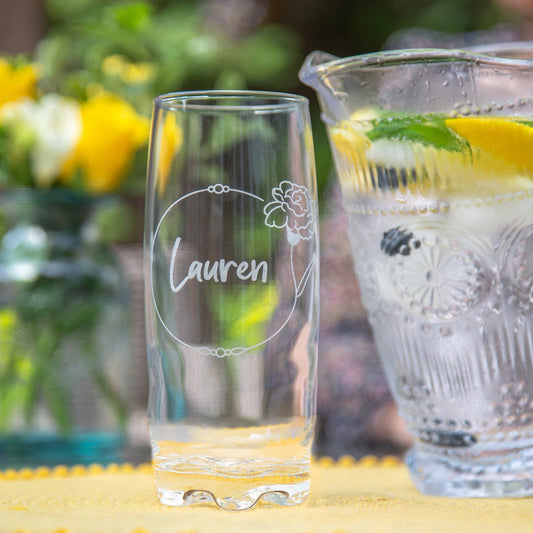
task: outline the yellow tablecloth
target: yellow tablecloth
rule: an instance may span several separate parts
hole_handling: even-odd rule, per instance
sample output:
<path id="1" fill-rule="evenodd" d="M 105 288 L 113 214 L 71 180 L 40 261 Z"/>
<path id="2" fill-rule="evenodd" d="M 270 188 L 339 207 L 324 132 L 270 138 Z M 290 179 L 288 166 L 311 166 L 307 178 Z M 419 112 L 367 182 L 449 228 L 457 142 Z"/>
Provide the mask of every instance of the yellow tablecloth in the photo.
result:
<path id="1" fill-rule="evenodd" d="M 366 458 L 356 463 L 347 459 L 334 463 L 323 459 L 312 466 L 312 492 L 308 503 L 299 507 L 264 507 L 240 513 L 225 512 L 208 505 L 174 508 L 161 505 L 156 498 L 150 466 L 112 465 L 106 468 L 100 466 L 10 471 L 0 472 L 0 533 L 233 533 L 237 532 L 340 533 L 503 533 L 533 533 L 533 499 L 454 499 L 430 497 L 419 494 L 411 484 L 406 467 L 391 458 L 378 461 L 374 458 Z"/>

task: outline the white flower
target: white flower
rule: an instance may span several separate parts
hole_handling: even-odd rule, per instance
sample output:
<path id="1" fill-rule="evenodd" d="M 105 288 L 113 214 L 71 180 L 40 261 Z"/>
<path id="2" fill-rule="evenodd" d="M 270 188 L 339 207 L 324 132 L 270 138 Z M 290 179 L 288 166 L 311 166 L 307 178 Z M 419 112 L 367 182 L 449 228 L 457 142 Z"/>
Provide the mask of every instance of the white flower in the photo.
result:
<path id="1" fill-rule="evenodd" d="M 76 101 L 54 94 L 48 94 L 38 102 L 27 99 L 23 99 L 6 105 L 2 110 L 1 120 L 15 129 L 24 132 L 26 137 L 31 137 L 32 141 L 30 153 L 32 168 L 37 185 L 43 187 L 49 186 L 58 176 L 63 165 L 78 143 L 82 130 L 82 119 L 79 105 Z"/>

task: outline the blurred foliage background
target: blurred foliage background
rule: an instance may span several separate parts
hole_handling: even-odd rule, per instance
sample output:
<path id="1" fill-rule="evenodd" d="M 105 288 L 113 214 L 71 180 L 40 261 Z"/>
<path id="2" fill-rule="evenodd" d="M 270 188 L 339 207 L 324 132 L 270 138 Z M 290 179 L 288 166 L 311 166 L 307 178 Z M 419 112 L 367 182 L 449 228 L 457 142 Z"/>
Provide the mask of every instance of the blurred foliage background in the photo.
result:
<path id="1" fill-rule="evenodd" d="M 491 2 L 484 0 L 376 0 L 372 2 L 347 0 L 70 0 L 0 0 L 5 15 L 0 25 L 0 53 L 24 52 L 45 67 L 41 81 L 43 91 L 56 92 L 83 100 L 98 86 L 127 99 L 139 112 L 149 116 L 153 97 L 158 94 L 187 89 L 255 89 L 288 91 L 306 94 L 311 99 L 318 175 L 321 192 L 330 180 L 331 161 L 325 133 L 313 94 L 299 82 L 297 74 L 305 55 L 316 48 L 341 56 L 351 55 L 418 42 L 445 40 L 444 45 L 471 41 L 478 42 L 492 38 L 505 41 L 519 22 L 519 14 L 507 8 L 514 0 Z"/>
<path id="2" fill-rule="evenodd" d="M 326 208 L 321 210 L 322 256 L 321 306 L 328 311 L 321 321 L 321 348 L 318 453 L 337 457 L 343 454 L 357 456 L 377 452 L 378 442 L 382 453 L 395 453 L 406 448 L 409 438 L 401 428 L 380 370 L 354 278 L 338 190 L 323 194 L 333 180 L 330 151 L 314 93 L 298 80 L 298 71 L 306 55 L 317 48 L 342 57 L 389 48 L 426 47 L 460 47 L 475 44 L 533 38 L 533 0 L 239 0 L 16 0 L 0 0 L 0 53 L 16 63 L 18 53 L 41 65 L 40 91 L 74 97 L 82 103 L 103 90 L 129 102 L 139 114 L 149 117 L 155 95 L 182 90 L 229 89 L 251 89 L 294 92 L 308 96 L 311 106 L 319 192 Z M 147 152 L 140 150 L 131 171 L 133 188 L 124 195 L 140 213 L 142 209 Z M 108 231 L 119 226 L 116 215 L 107 221 Z M 132 227 L 130 220 L 121 215 L 122 226 Z M 139 220 L 136 242 L 140 242 L 142 215 Z M 139 307 L 139 323 L 144 318 Z M 142 285 L 142 269 L 138 281 Z"/>

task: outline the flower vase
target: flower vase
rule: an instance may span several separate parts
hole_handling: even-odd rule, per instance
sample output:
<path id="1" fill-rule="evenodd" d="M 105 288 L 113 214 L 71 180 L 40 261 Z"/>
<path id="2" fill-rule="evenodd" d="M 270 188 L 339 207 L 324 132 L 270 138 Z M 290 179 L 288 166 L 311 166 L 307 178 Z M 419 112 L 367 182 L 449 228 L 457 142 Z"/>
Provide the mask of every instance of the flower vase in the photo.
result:
<path id="1" fill-rule="evenodd" d="M 61 189 L 45 191 L 27 189 L 4 192 L 0 196 L 0 468 L 43 465 L 105 463 L 119 460 L 126 441 L 125 433 L 128 410 L 128 358 L 130 354 L 128 284 L 115 256 L 99 236 L 95 215 L 103 201 Z"/>

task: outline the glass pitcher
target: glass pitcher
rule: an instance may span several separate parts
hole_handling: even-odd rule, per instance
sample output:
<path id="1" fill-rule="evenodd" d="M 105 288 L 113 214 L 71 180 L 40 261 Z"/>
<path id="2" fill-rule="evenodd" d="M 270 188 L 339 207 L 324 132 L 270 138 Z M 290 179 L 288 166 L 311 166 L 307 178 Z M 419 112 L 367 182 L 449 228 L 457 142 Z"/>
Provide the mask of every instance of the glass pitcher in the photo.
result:
<path id="1" fill-rule="evenodd" d="M 317 90 L 343 195 L 355 267 L 365 306 L 392 393 L 416 442 L 406 460 L 417 488 L 434 495 L 492 497 L 533 495 L 533 97 L 533 61 L 483 56 L 464 51 L 436 50 L 403 50 L 339 59 L 319 51 L 309 55 L 299 74 L 302 81 Z"/>

